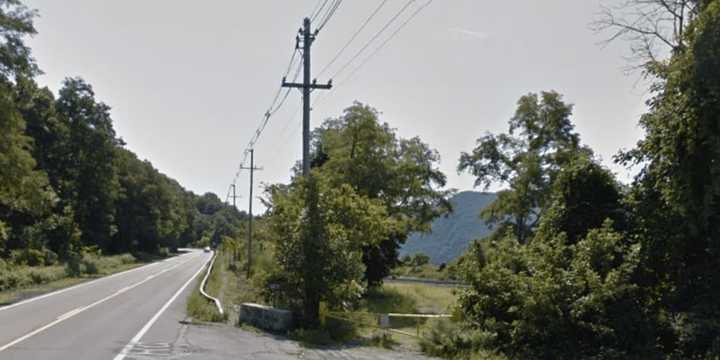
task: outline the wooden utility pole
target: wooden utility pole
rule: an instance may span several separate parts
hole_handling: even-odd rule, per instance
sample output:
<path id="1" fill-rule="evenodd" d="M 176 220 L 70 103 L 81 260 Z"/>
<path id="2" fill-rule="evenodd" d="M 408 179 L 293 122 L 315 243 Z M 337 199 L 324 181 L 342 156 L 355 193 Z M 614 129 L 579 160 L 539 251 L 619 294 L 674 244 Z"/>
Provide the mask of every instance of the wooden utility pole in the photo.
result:
<path id="1" fill-rule="evenodd" d="M 250 149 L 250 167 L 240 167 L 243 169 L 250 170 L 250 177 L 249 200 L 249 207 L 248 230 L 247 257 L 246 277 L 249 279 L 251 274 L 252 252 L 252 232 L 253 212 L 252 208 L 253 204 L 253 196 L 254 174 L 254 170 L 262 170 L 262 168 L 254 167 L 254 149 Z"/>
<path id="2" fill-rule="evenodd" d="M 309 153 L 310 145 L 310 115 L 311 109 L 310 100 L 311 90 L 318 89 L 332 89 L 332 79 L 325 85 L 318 85 L 315 80 L 311 80 L 311 47 L 315 37 L 311 30 L 311 19 L 305 18 L 303 22 L 303 27 L 300 31 L 302 38 L 302 45 L 304 72 L 303 83 L 287 83 L 285 77 L 281 86 L 285 87 L 302 89 L 303 97 L 303 176 L 309 175 L 310 165 Z"/>
<path id="3" fill-rule="evenodd" d="M 236 212 L 237 211 L 236 202 L 236 200 L 239 196 L 236 195 L 236 184 L 232 183 L 234 184 L 231 184 L 232 190 L 233 208 Z M 231 261 L 237 261 L 239 257 L 239 251 L 238 251 L 235 246 L 233 250 L 233 255 Z"/>

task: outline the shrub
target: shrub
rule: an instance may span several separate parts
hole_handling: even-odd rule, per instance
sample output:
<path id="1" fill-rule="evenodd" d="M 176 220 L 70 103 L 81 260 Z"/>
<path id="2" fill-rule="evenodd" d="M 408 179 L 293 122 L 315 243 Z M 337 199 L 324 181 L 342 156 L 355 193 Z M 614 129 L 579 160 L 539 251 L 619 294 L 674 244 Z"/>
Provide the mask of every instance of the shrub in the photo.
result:
<path id="1" fill-rule="evenodd" d="M 59 257 L 56 253 L 48 249 L 44 249 L 44 265 L 47 266 L 51 266 L 57 264 Z"/>
<path id="2" fill-rule="evenodd" d="M 81 271 L 87 274 L 91 275 L 95 275 L 100 273 L 100 265 L 99 267 L 100 260 L 94 256 L 84 255 L 81 264 Z"/>
<path id="3" fill-rule="evenodd" d="M 158 251 L 158 256 L 165 258 L 169 257 L 171 254 L 171 253 L 168 247 L 161 247 Z"/>
<path id="4" fill-rule="evenodd" d="M 3 273 L 0 273 L 0 291 L 9 290 L 28 285 L 31 281 L 27 273 L 27 272 L 16 270 L 18 269 L 13 269 L 9 271 L 3 271 Z"/>
<path id="5" fill-rule="evenodd" d="M 439 320 L 431 320 L 429 327 L 429 331 L 426 331 L 420 341 L 421 350 L 425 353 L 430 355 L 453 358 L 468 358 L 494 360 L 507 359 L 505 356 L 499 354 L 493 350 L 493 344 L 496 338 L 496 334 L 484 331 L 472 329 L 446 319 Z"/>

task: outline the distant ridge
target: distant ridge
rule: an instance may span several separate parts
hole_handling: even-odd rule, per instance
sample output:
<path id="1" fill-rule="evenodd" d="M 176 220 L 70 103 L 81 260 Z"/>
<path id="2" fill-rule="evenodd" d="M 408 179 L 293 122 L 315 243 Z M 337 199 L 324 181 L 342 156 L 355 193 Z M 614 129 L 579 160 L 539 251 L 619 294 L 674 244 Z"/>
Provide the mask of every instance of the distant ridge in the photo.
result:
<path id="1" fill-rule="evenodd" d="M 496 199 L 496 194 L 470 191 L 466 191 L 456 194 L 451 200 L 455 211 L 447 217 L 437 218 L 432 224 L 432 232 L 427 234 L 416 233 L 411 235 L 400 250 L 401 256 L 423 253 L 429 256 L 433 264 L 448 263 L 464 253 L 472 241 L 489 235 L 492 230 L 479 216 L 481 211 Z"/>

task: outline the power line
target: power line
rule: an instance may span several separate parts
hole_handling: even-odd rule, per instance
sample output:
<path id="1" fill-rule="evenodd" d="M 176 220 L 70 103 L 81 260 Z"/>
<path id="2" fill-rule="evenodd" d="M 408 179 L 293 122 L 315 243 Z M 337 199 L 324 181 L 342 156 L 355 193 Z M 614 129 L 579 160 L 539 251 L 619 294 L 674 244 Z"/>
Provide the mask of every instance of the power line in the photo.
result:
<path id="1" fill-rule="evenodd" d="M 411 16 L 407 19 L 379 46 L 354 69 L 349 75 L 339 82 L 337 86 L 339 86 L 348 81 L 365 65 L 376 55 L 394 38 L 421 12 L 431 4 L 434 0 L 429 0 L 413 12 Z"/>
<path id="2" fill-rule="evenodd" d="M 317 35 L 326 25 L 333 16 L 340 6 L 342 4 L 343 0 L 335 0 L 334 2 L 329 8 L 324 18 L 321 22 L 321 24 L 317 27 L 315 31 L 315 35 Z"/>
<path id="3" fill-rule="evenodd" d="M 331 78 L 335 78 L 349 67 L 350 67 L 355 60 L 393 24 L 408 8 L 412 4 L 417 0 L 408 0 L 402 8 L 383 26 L 381 30 L 376 33 L 353 57 L 334 74 Z"/>
<path id="4" fill-rule="evenodd" d="M 399 32 L 411 22 L 420 12 L 431 4 L 435 0 L 429 0 L 417 9 L 379 46 L 367 57 L 362 61 L 360 65 L 355 68 L 351 73 L 340 81 L 338 81 L 335 87 L 336 89 L 340 86 L 349 82 L 354 75 L 376 55 L 395 37 L 399 34 Z M 313 106 L 320 102 L 326 98 L 327 93 L 324 93 L 319 96 L 313 102 Z"/>
<path id="5" fill-rule="evenodd" d="M 236 184 L 240 175 L 241 170 L 243 170 L 249 154 L 252 149 L 254 148 L 272 116 L 284 105 L 290 95 L 291 89 L 285 90 L 285 95 L 281 97 L 284 88 L 280 87 L 273 100 L 264 115 L 259 126 L 251 138 L 244 150 L 241 161 L 235 174 L 233 179 L 232 184 Z M 283 79 L 287 77 L 292 70 L 292 67 L 295 62 L 295 58 L 298 53 L 297 46 L 296 49 L 292 54 L 289 66 Z M 298 79 L 303 62 L 301 58 L 297 63 L 297 69 L 293 76 L 293 81 Z M 231 184 L 226 199 L 226 203 L 230 196 L 230 190 L 232 186 Z"/>
<path id="6" fill-rule="evenodd" d="M 329 0 L 319 0 L 311 14 L 312 14 L 310 17 L 312 22 L 314 22 L 318 15 L 320 14 L 327 4 Z M 321 2 L 323 4 L 320 6 Z"/>
<path id="7" fill-rule="evenodd" d="M 342 48 L 337 53 L 333 59 L 321 70 L 318 76 L 322 76 L 341 56 L 348 48 L 359 35 L 367 26 L 371 21 L 380 11 L 386 4 L 389 0 L 382 0 L 380 4 L 376 8 L 364 22 L 355 32 Z"/>

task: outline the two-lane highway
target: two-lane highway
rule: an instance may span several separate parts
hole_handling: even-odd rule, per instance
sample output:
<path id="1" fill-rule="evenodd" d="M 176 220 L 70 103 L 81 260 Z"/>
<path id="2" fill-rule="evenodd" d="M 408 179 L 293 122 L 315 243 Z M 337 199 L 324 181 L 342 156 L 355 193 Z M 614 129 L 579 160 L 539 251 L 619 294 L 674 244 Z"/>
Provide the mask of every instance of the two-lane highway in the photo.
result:
<path id="1" fill-rule="evenodd" d="M 0 359 L 14 360 L 55 359 L 59 360 L 94 359 L 122 360 L 162 316 L 165 311 L 194 281 L 211 258 L 211 254 L 194 251 L 189 253 L 145 266 L 5 307 L 0 308 Z"/>

